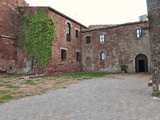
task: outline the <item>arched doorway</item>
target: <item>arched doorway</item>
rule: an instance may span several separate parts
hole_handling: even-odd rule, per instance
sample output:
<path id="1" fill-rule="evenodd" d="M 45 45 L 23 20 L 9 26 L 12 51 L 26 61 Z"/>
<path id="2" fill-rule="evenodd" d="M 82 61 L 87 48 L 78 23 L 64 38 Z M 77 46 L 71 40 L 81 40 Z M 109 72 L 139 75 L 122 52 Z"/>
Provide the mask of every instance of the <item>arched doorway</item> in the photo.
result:
<path id="1" fill-rule="evenodd" d="M 136 66 L 135 70 L 136 68 L 136 72 L 148 72 L 148 59 L 144 54 L 140 54 L 136 56 L 135 61 L 135 68 Z"/>

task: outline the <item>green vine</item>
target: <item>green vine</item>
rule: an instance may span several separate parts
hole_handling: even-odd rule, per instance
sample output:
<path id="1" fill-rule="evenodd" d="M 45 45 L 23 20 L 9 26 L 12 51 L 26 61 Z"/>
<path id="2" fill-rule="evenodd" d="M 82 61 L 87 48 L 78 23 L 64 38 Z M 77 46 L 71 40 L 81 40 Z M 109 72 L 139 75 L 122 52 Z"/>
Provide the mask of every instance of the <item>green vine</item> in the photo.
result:
<path id="1" fill-rule="evenodd" d="M 40 12 L 34 15 L 30 16 L 22 16 L 22 19 L 20 27 L 20 33 L 18 42 L 18 46 L 22 49 L 26 56 L 29 60 L 34 60 L 35 63 L 39 65 L 39 67 L 44 68 L 46 67 L 50 60 L 52 55 L 52 46 L 54 38 L 55 32 L 55 24 L 51 17 L 47 15 L 45 11 L 43 10 L 40 11 Z"/>

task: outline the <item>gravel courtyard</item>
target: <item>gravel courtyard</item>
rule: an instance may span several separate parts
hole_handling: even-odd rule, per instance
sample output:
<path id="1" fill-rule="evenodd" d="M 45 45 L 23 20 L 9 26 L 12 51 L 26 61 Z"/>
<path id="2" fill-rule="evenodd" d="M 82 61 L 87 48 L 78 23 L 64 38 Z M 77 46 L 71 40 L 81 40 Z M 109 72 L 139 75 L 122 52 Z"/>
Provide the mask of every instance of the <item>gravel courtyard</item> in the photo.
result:
<path id="1" fill-rule="evenodd" d="M 160 99 L 154 99 L 151 95 L 151 88 L 148 87 L 147 84 L 150 78 L 150 75 L 140 74 L 118 74 L 116 75 L 110 75 L 106 77 L 87 80 L 81 82 L 77 84 L 73 84 L 64 89 L 50 91 L 42 95 L 38 95 L 30 97 L 24 98 L 6 103 L 0 105 L 0 120 L 160 120 Z"/>

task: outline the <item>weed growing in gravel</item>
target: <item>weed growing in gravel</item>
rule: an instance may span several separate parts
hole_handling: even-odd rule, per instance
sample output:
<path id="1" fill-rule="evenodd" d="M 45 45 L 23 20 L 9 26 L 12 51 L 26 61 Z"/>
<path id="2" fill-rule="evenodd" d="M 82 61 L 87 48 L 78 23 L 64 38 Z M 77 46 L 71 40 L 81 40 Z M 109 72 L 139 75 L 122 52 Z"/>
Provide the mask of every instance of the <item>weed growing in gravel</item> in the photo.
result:
<path id="1" fill-rule="evenodd" d="M 36 85 L 34 81 L 32 80 L 26 80 L 26 84 L 32 85 Z"/>
<path id="2" fill-rule="evenodd" d="M 10 88 L 17 89 L 21 87 L 17 86 L 14 86 L 10 84 L 9 84 L 5 86 L 7 87 L 5 88 Z"/>
<path id="3" fill-rule="evenodd" d="M 7 101 L 11 100 L 12 98 L 13 97 L 9 94 L 5 95 L 2 97 L 2 100 Z"/>
<path id="4" fill-rule="evenodd" d="M 55 78 L 60 78 L 62 76 L 56 75 L 51 77 L 53 78 L 57 79 Z"/>
<path id="5" fill-rule="evenodd" d="M 1 90 L 0 92 L 0 96 L 1 95 L 7 94 L 11 91 L 7 90 Z"/>
<path id="6" fill-rule="evenodd" d="M 68 74 L 67 77 L 72 78 L 77 78 L 79 80 L 90 79 L 96 77 L 102 77 L 108 74 L 109 73 L 103 72 L 79 72 L 81 73 Z"/>

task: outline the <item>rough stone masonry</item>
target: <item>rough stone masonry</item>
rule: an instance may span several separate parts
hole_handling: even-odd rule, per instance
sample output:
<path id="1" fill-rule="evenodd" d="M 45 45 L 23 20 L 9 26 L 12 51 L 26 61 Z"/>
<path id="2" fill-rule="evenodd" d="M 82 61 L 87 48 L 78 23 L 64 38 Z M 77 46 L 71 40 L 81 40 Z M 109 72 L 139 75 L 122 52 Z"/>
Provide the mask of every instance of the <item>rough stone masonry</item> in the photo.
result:
<path id="1" fill-rule="evenodd" d="M 2 72 L 6 72 L 15 71 L 16 63 L 16 52 L 17 48 L 15 44 L 18 36 L 19 20 L 19 14 L 17 8 L 17 6 L 28 6 L 28 4 L 23 0 L 1 0 L 0 3 L 0 38 L 0 71 Z"/>

